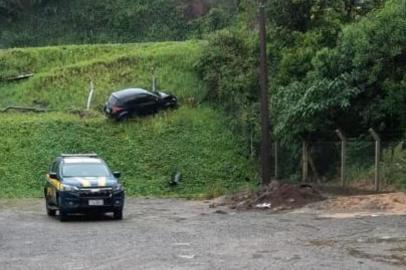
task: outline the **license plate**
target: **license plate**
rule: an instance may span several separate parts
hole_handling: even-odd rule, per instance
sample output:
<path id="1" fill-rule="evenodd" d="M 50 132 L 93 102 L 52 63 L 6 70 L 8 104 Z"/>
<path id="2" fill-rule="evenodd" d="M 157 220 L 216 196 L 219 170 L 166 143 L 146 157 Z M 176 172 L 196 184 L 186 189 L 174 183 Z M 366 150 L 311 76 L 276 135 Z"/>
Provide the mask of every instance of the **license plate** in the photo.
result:
<path id="1" fill-rule="evenodd" d="M 102 200 L 89 200 L 88 202 L 89 206 L 102 206 L 104 205 L 104 201 Z"/>

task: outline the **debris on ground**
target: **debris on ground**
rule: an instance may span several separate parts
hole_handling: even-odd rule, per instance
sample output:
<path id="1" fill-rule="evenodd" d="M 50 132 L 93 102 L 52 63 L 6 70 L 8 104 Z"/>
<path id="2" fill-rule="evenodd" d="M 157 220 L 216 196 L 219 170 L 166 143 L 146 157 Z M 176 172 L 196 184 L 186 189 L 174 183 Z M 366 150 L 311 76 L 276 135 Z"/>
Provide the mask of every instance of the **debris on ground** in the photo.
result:
<path id="1" fill-rule="evenodd" d="M 349 189 L 350 192 L 341 192 L 337 193 L 336 190 L 330 190 L 320 189 L 316 188 L 310 184 L 287 184 L 276 181 L 272 181 L 269 185 L 256 192 L 247 190 L 228 196 L 223 196 L 212 200 L 208 202 L 210 208 L 225 207 L 238 210 L 249 210 L 253 209 L 264 210 L 271 210 L 274 212 L 297 209 L 313 211 L 324 211 L 334 213 L 342 213 L 344 218 L 346 213 L 377 213 L 406 214 L 406 192 L 398 192 L 373 194 L 369 191 L 356 195 L 356 190 Z"/>
<path id="2" fill-rule="evenodd" d="M 261 209 L 267 209 L 271 208 L 271 203 L 260 203 L 262 204 L 258 204 L 254 207 L 256 208 Z"/>
<path id="3" fill-rule="evenodd" d="M 34 76 L 34 74 L 32 73 L 28 73 L 26 74 L 14 75 L 14 76 L 3 78 L 0 77 L 0 81 L 17 81 L 30 78 Z"/>
<path id="4" fill-rule="evenodd" d="M 181 180 L 181 178 L 182 176 L 180 171 L 176 168 L 173 173 L 169 182 L 170 187 L 171 186 L 175 186 L 179 184 Z"/>
<path id="5" fill-rule="evenodd" d="M 13 106 L 9 106 L 2 109 L 0 109 L 0 112 L 7 112 L 11 111 L 28 112 L 43 113 L 48 112 L 48 110 L 43 108 L 33 107 L 14 106 Z"/>
<path id="6" fill-rule="evenodd" d="M 327 210 L 342 211 L 346 212 L 351 211 L 386 211 L 394 213 L 406 213 L 406 193 L 402 192 L 397 193 L 375 194 L 370 195 L 348 196 L 342 196 L 330 199 L 317 206 L 320 209 Z"/>
<path id="7" fill-rule="evenodd" d="M 213 213 L 218 214 L 224 214 L 222 215 L 227 214 L 227 212 L 223 210 L 217 210 Z"/>
<path id="8" fill-rule="evenodd" d="M 186 259 L 194 259 L 196 255 L 178 255 L 179 258 Z"/>
<path id="9" fill-rule="evenodd" d="M 245 191 L 241 192 L 228 197 L 221 197 L 213 200 L 209 207 L 213 208 L 221 206 L 227 206 L 232 209 L 242 210 L 257 209 L 271 209 L 274 211 L 288 210 L 305 206 L 310 203 L 320 201 L 325 199 L 311 184 L 301 184 L 297 185 L 291 184 L 282 184 L 277 181 L 272 181 L 269 185 L 263 188 L 259 192 Z"/>

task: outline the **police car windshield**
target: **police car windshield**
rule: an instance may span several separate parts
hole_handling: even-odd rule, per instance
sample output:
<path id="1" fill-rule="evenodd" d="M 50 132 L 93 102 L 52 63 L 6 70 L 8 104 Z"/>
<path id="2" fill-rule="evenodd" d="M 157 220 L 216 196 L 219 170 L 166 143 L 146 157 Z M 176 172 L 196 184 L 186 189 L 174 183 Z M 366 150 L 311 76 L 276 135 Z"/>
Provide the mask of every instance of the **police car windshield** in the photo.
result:
<path id="1" fill-rule="evenodd" d="M 65 177 L 106 177 L 110 176 L 110 173 L 108 169 L 104 164 L 98 163 L 87 163 L 83 164 L 77 163 L 79 164 L 65 164 L 62 168 L 62 175 Z"/>

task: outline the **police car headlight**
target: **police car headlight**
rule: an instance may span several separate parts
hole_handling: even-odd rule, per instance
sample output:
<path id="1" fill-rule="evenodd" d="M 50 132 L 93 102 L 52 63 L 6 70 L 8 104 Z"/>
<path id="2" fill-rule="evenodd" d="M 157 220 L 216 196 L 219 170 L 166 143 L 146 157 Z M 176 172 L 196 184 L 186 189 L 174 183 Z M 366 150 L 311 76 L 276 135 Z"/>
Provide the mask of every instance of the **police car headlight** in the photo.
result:
<path id="1" fill-rule="evenodd" d="M 62 184 L 62 191 L 79 191 L 79 188 L 75 186 L 66 185 Z"/>
<path id="2" fill-rule="evenodd" d="M 121 184 L 117 184 L 113 186 L 113 191 L 122 191 L 123 190 L 123 186 Z"/>

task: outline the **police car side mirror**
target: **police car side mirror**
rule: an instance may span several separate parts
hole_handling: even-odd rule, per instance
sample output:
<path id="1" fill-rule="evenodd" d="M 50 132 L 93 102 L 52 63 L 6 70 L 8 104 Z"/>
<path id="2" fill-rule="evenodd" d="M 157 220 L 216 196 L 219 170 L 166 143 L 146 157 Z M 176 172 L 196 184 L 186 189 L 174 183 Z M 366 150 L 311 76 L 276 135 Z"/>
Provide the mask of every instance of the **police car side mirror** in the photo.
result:
<path id="1" fill-rule="evenodd" d="M 53 172 L 51 172 L 50 174 L 49 172 L 49 177 L 52 179 L 56 179 L 57 181 L 58 177 L 57 174 Z"/>
<path id="2" fill-rule="evenodd" d="M 113 171 L 113 176 L 116 178 L 120 178 L 121 176 L 121 172 L 116 172 L 118 171 L 114 172 Z"/>

